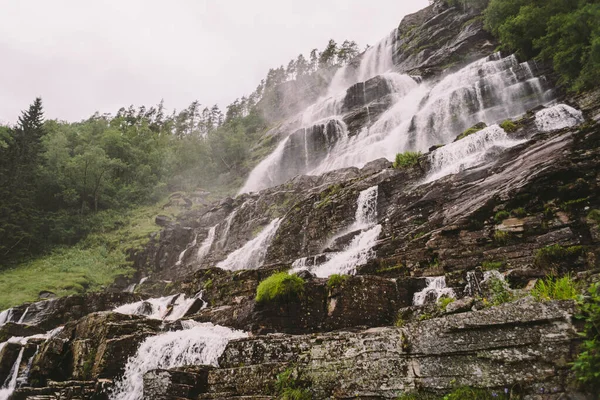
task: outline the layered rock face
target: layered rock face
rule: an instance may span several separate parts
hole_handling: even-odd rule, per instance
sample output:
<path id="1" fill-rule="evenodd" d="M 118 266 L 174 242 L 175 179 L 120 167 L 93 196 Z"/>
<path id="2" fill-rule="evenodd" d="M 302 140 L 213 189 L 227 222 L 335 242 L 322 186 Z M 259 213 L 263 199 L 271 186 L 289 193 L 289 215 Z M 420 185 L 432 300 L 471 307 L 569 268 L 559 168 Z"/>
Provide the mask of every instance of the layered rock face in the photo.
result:
<path id="1" fill-rule="evenodd" d="M 577 386 L 570 365 L 580 349 L 575 304 L 571 301 L 536 302 L 528 293 L 538 280 L 550 274 L 570 274 L 582 287 L 599 279 L 600 227 L 589 211 L 600 209 L 600 137 L 598 92 L 568 98 L 555 90 L 543 67 L 519 62 L 511 55 L 491 54 L 495 44 L 484 31 L 478 10 L 462 11 L 439 2 L 405 19 L 391 35 L 332 78 L 327 94 L 301 114 L 286 121 L 270 134 L 281 139 L 277 148 L 251 175 L 246 186 L 259 189 L 187 212 L 175 221 L 158 221 L 165 227 L 143 250 L 131 253 L 137 275 L 130 281 L 116 282 L 107 292 L 47 301 L 16 307 L 0 315 L 0 379 L 11 399 L 274 399 L 292 395 L 318 399 L 390 399 L 415 391 L 439 397 L 460 385 L 490 389 L 500 398 L 545 400 L 597 398 Z M 282 300 L 257 302 L 258 285 L 273 274 L 289 270 L 303 278 L 302 290 Z M 424 153 L 399 157 L 395 169 L 390 160 L 402 150 L 420 150 Z M 495 301 L 500 289 L 505 300 Z M 456 299 L 441 307 L 443 299 Z"/>

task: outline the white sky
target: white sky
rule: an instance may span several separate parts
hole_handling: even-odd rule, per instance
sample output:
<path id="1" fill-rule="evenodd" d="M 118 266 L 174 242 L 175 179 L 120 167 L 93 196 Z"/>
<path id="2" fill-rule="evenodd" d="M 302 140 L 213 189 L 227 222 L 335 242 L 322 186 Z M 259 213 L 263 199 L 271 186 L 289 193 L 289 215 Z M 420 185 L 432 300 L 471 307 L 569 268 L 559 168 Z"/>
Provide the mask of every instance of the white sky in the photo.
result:
<path id="1" fill-rule="evenodd" d="M 79 0 L 0 0 L 0 122 L 14 123 L 21 110 L 26 108 L 37 95 L 43 98 L 46 117 L 74 121 L 90 117 L 95 111 L 115 113 L 121 106 L 155 105 L 163 98 L 168 109 L 181 109 L 197 98 L 203 105 L 219 104 L 222 109 L 236 98 L 252 92 L 269 68 L 284 64 L 302 52 L 306 57 L 312 48 L 323 49 L 330 37 L 339 42 L 348 39 L 357 41 L 362 49 L 367 43 L 373 45 L 398 25 L 404 15 L 418 10 L 428 5 L 428 0 Z"/>

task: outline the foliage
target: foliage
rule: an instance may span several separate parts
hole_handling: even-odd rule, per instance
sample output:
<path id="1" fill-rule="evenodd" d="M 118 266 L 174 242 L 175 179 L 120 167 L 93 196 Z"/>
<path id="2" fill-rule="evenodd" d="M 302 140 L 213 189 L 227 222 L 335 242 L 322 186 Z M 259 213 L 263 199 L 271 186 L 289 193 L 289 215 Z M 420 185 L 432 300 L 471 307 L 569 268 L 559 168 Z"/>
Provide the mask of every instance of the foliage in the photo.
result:
<path id="1" fill-rule="evenodd" d="M 512 301 L 514 297 L 512 293 L 504 280 L 494 276 L 489 278 L 488 286 L 490 293 L 490 297 L 487 304 L 491 306 L 496 306 Z"/>
<path id="2" fill-rule="evenodd" d="M 595 283 L 590 286 L 587 296 L 580 296 L 578 302 L 580 313 L 579 318 L 585 321 L 584 329 L 582 335 L 584 339 L 582 346 L 581 351 L 573 365 L 574 370 L 578 380 L 593 392 L 598 393 L 600 390 L 600 283 Z"/>
<path id="3" fill-rule="evenodd" d="M 406 323 L 406 322 L 402 316 L 403 315 L 399 314 L 398 315 L 394 324 L 397 327 L 403 327 Z"/>
<path id="4" fill-rule="evenodd" d="M 275 390 L 278 395 L 278 399 L 285 400 L 309 400 L 313 398 L 310 391 L 302 387 L 294 376 L 294 369 L 289 368 L 277 375 L 277 378 L 275 384 Z"/>
<path id="5" fill-rule="evenodd" d="M 486 271 L 493 270 L 498 270 L 502 268 L 506 265 L 506 263 L 502 261 L 487 261 L 487 260 L 482 262 L 482 269 Z"/>
<path id="6" fill-rule="evenodd" d="M 597 23 L 600 18 L 600 4 L 593 0 L 491 0 L 485 12 L 485 28 L 499 38 L 503 48 L 510 51 L 515 51 L 524 58 L 529 59 L 534 57 L 552 62 L 555 70 L 559 74 L 561 82 L 578 91 L 583 89 L 595 87 L 600 81 L 600 30 Z"/>
<path id="7" fill-rule="evenodd" d="M 508 211 L 502 210 L 496 213 L 494 217 L 495 222 L 498 224 L 502 223 L 504 220 L 509 218 L 510 217 L 510 213 Z"/>
<path id="8" fill-rule="evenodd" d="M 493 400 L 499 396 L 489 390 L 476 388 L 468 387 L 461 387 L 454 390 L 450 393 L 444 396 L 442 400 Z"/>
<path id="9" fill-rule="evenodd" d="M 447 306 L 455 301 L 456 299 L 452 297 L 442 297 L 438 302 L 438 304 L 440 308 L 442 311 L 446 311 Z"/>
<path id="10" fill-rule="evenodd" d="M 456 141 L 460 140 L 480 131 L 485 128 L 485 125 L 477 125 L 466 130 L 459 135 L 457 137 L 455 141 Z"/>
<path id="11" fill-rule="evenodd" d="M 420 315 L 419 315 L 418 319 L 419 321 L 423 321 L 428 320 L 433 318 L 433 315 L 429 313 L 424 313 Z"/>
<path id="12" fill-rule="evenodd" d="M 257 289 L 256 300 L 258 303 L 281 302 L 291 301 L 299 298 L 303 294 L 305 281 L 298 276 L 293 274 L 291 275 L 286 272 L 280 272 L 272 275 L 260 283 Z"/>
<path id="13" fill-rule="evenodd" d="M 511 236 L 509 232 L 498 230 L 494 232 L 494 240 L 497 244 L 501 245 L 504 245 L 508 243 L 511 237 Z"/>
<path id="14" fill-rule="evenodd" d="M 417 392 L 415 393 L 405 393 L 398 397 L 397 400 L 437 400 L 440 398 L 439 397 L 433 394 L 427 393 Z"/>
<path id="15" fill-rule="evenodd" d="M 555 243 L 554 245 L 543 247 L 545 248 L 538 249 L 535 255 L 534 261 L 536 265 L 543 266 L 549 264 L 551 265 L 559 262 L 566 261 L 570 260 L 577 257 L 581 255 L 583 251 L 583 246 L 576 246 L 564 247 Z"/>
<path id="16" fill-rule="evenodd" d="M 514 209 L 511 211 L 511 215 L 517 218 L 523 218 L 527 216 L 527 213 L 525 209 L 523 208 L 516 208 L 518 209 Z"/>
<path id="17" fill-rule="evenodd" d="M 500 125 L 501 128 L 507 133 L 511 133 L 515 132 L 518 128 L 516 124 L 510 120 L 504 120 Z"/>
<path id="18" fill-rule="evenodd" d="M 417 152 L 406 151 L 406 152 L 397 154 L 393 166 L 394 168 L 399 169 L 406 168 L 414 166 L 418 164 L 418 159 L 422 154 L 421 152 Z"/>
<path id="19" fill-rule="evenodd" d="M 342 286 L 344 282 L 348 279 L 347 275 L 334 274 L 329 277 L 329 278 L 327 282 L 327 286 L 330 290 L 336 287 L 338 287 Z"/>
<path id="20" fill-rule="evenodd" d="M 539 301 L 562 300 L 575 300 L 579 294 L 579 291 L 576 284 L 570 275 L 567 275 L 561 278 L 548 277 L 540 281 L 539 279 L 531 293 L 534 298 Z"/>

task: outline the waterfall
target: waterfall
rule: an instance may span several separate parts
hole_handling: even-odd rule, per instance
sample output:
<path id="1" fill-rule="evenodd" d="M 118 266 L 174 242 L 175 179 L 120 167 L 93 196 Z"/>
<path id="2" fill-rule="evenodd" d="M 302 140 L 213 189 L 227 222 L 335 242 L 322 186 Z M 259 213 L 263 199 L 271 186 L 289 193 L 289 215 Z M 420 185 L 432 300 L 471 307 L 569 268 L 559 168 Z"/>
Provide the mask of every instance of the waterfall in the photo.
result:
<path id="1" fill-rule="evenodd" d="M 143 375 L 147 372 L 154 369 L 168 369 L 191 365 L 207 365 L 218 366 L 218 360 L 230 340 L 247 337 L 247 333 L 208 323 L 196 323 L 192 321 L 183 321 L 184 330 L 164 333 L 146 339 L 140 346 L 135 355 L 129 359 L 126 365 L 124 374 L 121 380 L 117 382 L 113 391 L 109 397 L 113 400 L 141 400 L 143 396 Z"/>
<path id="2" fill-rule="evenodd" d="M 345 117 L 339 105 L 339 91 L 376 75 L 384 79 L 391 92 L 392 105 L 371 124 L 362 124 L 362 130 L 352 135 L 340 135 L 333 144 L 308 151 L 306 136 L 301 136 L 303 145 L 295 144 L 296 131 L 282 140 L 276 150 L 253 170 L 240 193 L 260 190 L 279 184 L 299 174 L 319 175 L 329 171 L 352 166 L 360 168 L 370 161 L 383 157 L 393 160 L 396 153 L 409 150 L 426 152 L 430 146 L 450 143 L 459 134 L 479 121 L 491 125 L 521 115 L 531 108 L 551 100 L 553 92 L 545 90 L 544 78 L 536 77 L 529 63 L 519 63 L 514 55 L 503 58 L 497 53 L 468 65 L 456 72 L 443 77 L 439 82 L 429 82 L 394 72 L 387 60 L 391 60 L 391 42 L 387 39 L 365 53 L 358 69 L 348 65 L 337 72 L 330 86 L 330 97 L 307 109 L 302 119 L 305 132 L 315 125 L 315 116 L 343 122 Z M 319 151 L 327 151 L 324 157 Z"/>
<path id="3" fill-rule="evenodd" d="M 455 297 L 454 291 L 446 286 L 445 276 L 440 276 L 438 277 L 427 277 L 426 282 L 427 286 L 421 291 L 414 294 L 413 299 L 413 306 L 421 306 L 425 304 L 428 299 L 435 297 L 435 303 L 443 296 L 450 297 Z"/>
<path id="4" fill-rule="evenodd" d="M 229 214 L 225 221 L 225 225 L 222 232 L 220 233 L 218 242 L 219 248 L 223 249 L 227 243 L 228 236 L 231 226 L 232 222 L 236 215 L 238 210 L 237 209 L 235 210 Z M 246 202 L 241 205 L 239 209 L 243 209 L 246 204 Z"/>
<path id="5" fill-rule="evenodd" d="M 14 314 L 14 312 L 13 308 L 9 308 L 0 312 L 0 327 L 8 322 L 11 322 Z"/>
<path id="6" fill-rule="evenodd" d="M 28 312 L 30 307 L 28 306 L 25 310 L 24 312 L 20 318 L 17 323 L 20 324 L 22 324 L 23 323 Z"/>
<path id="7" fill-rule="evenodd" d="M 493 125 L 455 142 L 449 144 L 430 153 L 429 157 L 431 164 L 431 169 L 424 183 L 432 182 L 450 174 L 455 174 L 465 169 L 478 165 L 485 161 L 487 151 L 492 148 L 509 148 L 526 141 L 509 139 L 505 131 L 497 125 Z"/>
<path id="8" fill-rule="evenodd" d="M 535 120 L 536 125 L 539 130 L 545 132 L 571 127 L 578 125 L 585 121 L 582 112 L 564 104 L 557 104 L 557 105 L 544 109 L 536 113 Z"/>
<path id="9" fill-rule="evenodd" d="M 267 225 L 257 237 L 249 241 L 242 247 L 229 254 L 227 258 L 216 265 L 217 268 L 228 270 L 257 269 L 262 265 L 271 242 L 277 231 L 281 222 L 281 218 L 275 218 L 268 226 Z"/>
<path id="10" fill-rule="evenodd" d="M 216 225 L 211 228 L 210 229 L 206 238 L 202 243 L 199 248 L 197 254 L 197 262 L 201 262 L 209 252 L 211 248 L 214 241 L 216 229 L 218 225 Z"/>
<path id="11" fill-rule="evenodd" d="M 374 186 L 360 192 L 357 201 L 357 209 L 355 213 L 355 221 L 349 229 L 344 230 L 342 234 L 335 235 L 339 237 L 351 231 L 362 229 L 342 251 L 311 258 L 304 257 L 295 261 L 292 266 L 292 271 L 309 270 L 318 277 L 325 278 L 334 274 L 340 274 L 351 275 L 356 273 L 356 267 L 363 265 L 374 257 L 373 247 L 376 243 L 382 229 L 382 225 L 375 225 L 377 221 L 377 210 L 378 186 Z"/>
<path id="12" fill-rule="evenodd" d="M 149 277 L 144 277 L 140 279 L 139 283 L 133 283 L 126 287 L 125 292 L 130 293 L 134 293 L 136 288 L 140 285 L 144 283 L 148 278 Z"/>
<path id="13" fill-rule="evenodd" d="M 22 347 L 16 360 L 11 369 L 8 377 L 6 381 L 0 390 L 0 400 L 8 400 L 16 388 L 18 375 L 19 371 L 19 367 L 22 359 L 25 348 Z"/>
<path id="14" fill-rule="evenodd" d="M 198 299 L 202 301 L 202 291 L 195 295 L 195 296 L 188 298 L 183 294 L 177 294 L 159 298 L 155 298 L 127 304 L 117 307 L 113 311 L 117 313 L 129 315 L 137 315 L 144 316 L 151 319 L 156 319 L 172 321 L 182 318 L 188 311 L 191 307 Z"/>
<path id="15" fill-rule="evenodd" d="M 178 266 L 182 264 L 184 256 L 189 249 L 195 247 L 197 243 L 197 233 L 194 237 L 193 241 L 180 253 L 178 260 L 176 263 L 176 266 Z"/>

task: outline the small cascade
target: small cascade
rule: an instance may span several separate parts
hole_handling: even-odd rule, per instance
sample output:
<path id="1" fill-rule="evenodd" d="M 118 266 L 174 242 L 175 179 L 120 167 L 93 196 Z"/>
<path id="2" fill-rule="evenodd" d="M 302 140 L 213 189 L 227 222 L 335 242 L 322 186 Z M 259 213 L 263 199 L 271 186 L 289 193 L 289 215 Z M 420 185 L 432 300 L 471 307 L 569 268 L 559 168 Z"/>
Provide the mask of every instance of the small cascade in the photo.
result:
<path id="1" fill-rule="evenodd" d="M 544 109 L 536 113 L 535 118 L 535 124 L 539 130 L 545 132 L 572 127 L 580 124 L 584 122 L 583 112 L 564 104 L 557 104 L 557 105 Z"/>
<path id="2" fill-rule="evenodd" d="M 178 266 L 182 264 L 184 257 L 188 250 L 195 247 L 197 243 L 197 233 L 194 237 L 193 241 L 189 244 L 188 245 L 180 254 L 177 263 L 176 261 L 176 266 Z"/>
<path id="3" fill-rule="evenodd" d="M 218 360 L 230 340 L 247 337 L 247 333 L 208 323 L 198 323 L 191 321 L 183 321 L 184 330 L 164 333 L 146 339 L 140 346 L 135 355 L 128 360 L 123 377 L 116 385 L 110 396 L 111 400 L 141 400 L 143 396 L 143 375 L 147 372 L 154 369 L 168 369 L 191 365 L 209 365 L 218 366 Z"/>
<path id="4" fill-rule="evenodd" d="M 127 304 L 117 307 L 113 311 L 121 314 L 145 316 L 150 319 L 156 319 L 170 321 L 178 320 L 183 317 L 198 299 L 202 301 L 202 291 L 195 295 L 195 296 L 188 298 L 183 294 L 178 294 L 159 298 L 155 298 Z"/>
<path id="5" fill-rule="evenodd" d="M 374 46 L 366 50 L 363 54 L 358 68 L 351 65 L 344 66 L 337 71 L 330 84 L 328 90 L 328 96 L 332 96 L 346 90 L 349 87 L 356 83 L 365 81 L 376 76 L 392 70 L 394 66 L 392 57 L 394 40 L 395 40 L 396 30 L 394 30 L 387 36 Z"/>
<path id="6" fill-rule="evenodd" d="M 222 249 L 226 246 L 229 233 L 232 223 L 232 222 L 236 215 L 238 211 L 236 208 L 233 212 L 231 212 L 225 220 L 225 224 L 223 230 L 220 232 L 219 237 L 218 246 L 221 250 Z M 244 208 L 244 207 L 246 203 L 243 203 L 240 207 L 240 209 Z"/>
<path id="7" fill-rule="evenodd" d="M 257 269 L 262 265 L 271 242 L 277 231 L 281 222 L 281 218 L 275 218 L 269 225 L 264 228 L 260 234 L 253 239 L 249 241 L 242 247 L 229 254 L 227 258 L 216 265 L 217 268 L 228 270 Z"/>
<path id="8" fill-rule="evenodd" d="M 17 380 L 19 372 L 19 369 L 25 348 L 22 347 L 16 360 L 11 369 L 8 377 L 0 389 L 0 400 L 8 400 L 14 391 L 17 385 Z"/>
<path id="9" fill-rule="evenodd" d="M 482 163 L 485 161 L 487 152 L 492 148 L 500 148 L 504 149 L 512 147 L 526 141 L 509 139 L 505 131 L 497 125 L 493 125 L 455 142 L 449 144 L 432 152 L 429 156 L 431 164 L 431 169 L 424 183 L 429 183 L 451 174 L 455 174 L 465 169 L 473 167 Z"/>
<path id="10" fill-rule="evenodd" d="M 376 244 L 382 229 L 382 225 L 375 225 L 377 221 L 377 210 L 378 186 L 374 186 L 360 192 L 357 201 L 357 209 L 355 213 L 355 221 L 350 228 L 335 236 L 339 237 L 352 231 L 361 230 L 344 249 L 343 251 L 321 255 L 313 257 L 306 257 L 296 260 L 292 265 L 292 271 L 297 272 L 303 270 L 309 270 L 318 277 L 325 278 L 335 274 L 340 274 L 351 275 L 356 273 L 356 267 L 365 264 L 374 257 L 374 252 L 372 248 Z"/>
<path id="11" fill-rule="evenodd" d="M 142 277 L 138 283 L 133 283 L 126 287 L 125 292 L 130 293 L 134 293 L 136 288 L 140 285 L 144 283 L 148 278 L 149 277 Z"/>
<path id="12" fill-rule="evenodd" d="M 414 294 L 413 299 L 413 306 L 422 306 L 430 299 L 435 299 L 436 304 L 438 300 L 444 296 L 449 297 L 455 297 L 454 291 L 446 286 L 445 276 L 440 276 L 438 277 L 429 277 L 425 278 L 427 286 L 421 291 Z"/>
<path id="13" fill-rule="evenodd" d="M 20 324 L 22 324 L 24 322 L 30 307 L 28 306 L 25 310 L 24 312 L 20 318 L 17 323 Z"/>
<path id="14" fill-rule="evenodd" d="M 200 262 L 204 259 L 211 249 L 212 246 L 214 241 L 216 229 L 218 225 L 214 225 L 208 232 L 208 234 L 206 238 L 201 244 L 198 250 L 197 255 L 197 261 Z"/>

